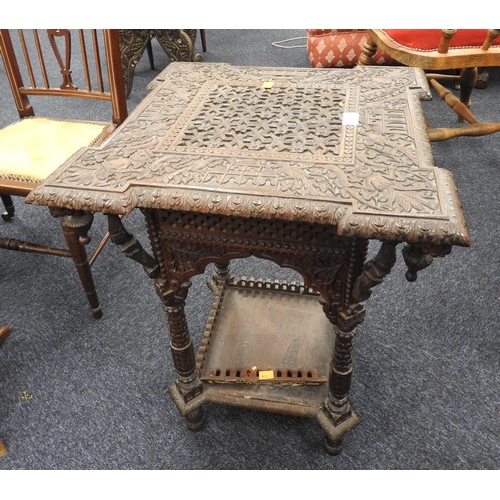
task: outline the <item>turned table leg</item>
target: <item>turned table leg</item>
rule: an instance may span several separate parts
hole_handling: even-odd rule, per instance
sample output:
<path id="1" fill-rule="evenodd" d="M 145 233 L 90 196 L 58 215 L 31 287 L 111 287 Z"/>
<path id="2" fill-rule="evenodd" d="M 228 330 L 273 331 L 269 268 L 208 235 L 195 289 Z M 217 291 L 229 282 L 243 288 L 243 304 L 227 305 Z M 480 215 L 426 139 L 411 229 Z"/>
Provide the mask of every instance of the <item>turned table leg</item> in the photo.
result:
<path id="1" fill-rule="evenodd" d="M 125 256 L 143 265 L 144 269 L 150 278 L 154 278 L 157 292 L 161 299 L 168 318 L 170 333 L 170 343 L 173 361 L 177 374 L 176 386 L 185 403 L 189 401 L 202 392 L 202 386 L 196 372 L 195 354 L 193 344 L 189 332 L 184 307 L 190 282 L 180 283 L 176 276 L 168 275 L 161 258 L 161 252 L 158 247 L 157 228 L 154 215 L 151 211 L 145 211 L 146 222 L 151 236 L 155 253 L 160 259 L 160 266 L 154 255 L 145 250 L 135 236 L 127 231 L 118 215 L 108 214 L 108 225 L 111 239 Z M 203 422 L 203 413 L 201 407 L 185 414 L 188 427 L 194 430 L 200 428 Z"/>
<path id="2" fill-rule="evenodd" d="M 167 300 L 164 306 L 168 318 L 170 334 L 170 344 L 172 356 L 177 375 L 176 385 L 185 403 L 186 403 L 202 392 L 202 386 L 197 374 L 194 347 L 189 332 L 184 308 L 185 298 L 172 297 Z M 199 429 L 203 424 L 203 411 L 201 406 L 189 413 L 185 414 L 186 421 L 189 428 L 193 430 Z"/>
<path id="3" fill-rule="evenodd" d="M 337 427 L 352 416 L 352 411 L 348 399 L 352 375 L 352 356 L 353 340 L 357 330 L 357 325 L 363 321 L 365 314 L 364 308 L 359 305 L 355 305 L 357 306 L 346 311 L 340 311 L 338 317 L 338 324 L 334 326 L 335 340 L 335 346 L 332 359 L 330 364 L 329 379 L 329 393 L 323 405 L 323 411 L 335 427 Z M 333 439 L 326 435 L 325 438 L 325 447 L 329 453 L 335 455 L 341 452 L 343 444 L 343 440 L 341 436 Z"/>
<path id="4" fill-rule="evenodd" d="M 352 374 L 352 355 L 353 341 L 359 324 L 363 322 L 365 317 L 365 310 L 361 302 L 369 298 L 373 287 L 383 282 L 384 278 L 389 274 L 396 261 L 396 243 L 383 242 L 376 256 L 365 264 L 361 273 L 354 282 L 350 299 L 338 312 L 335 316 L 325 311 L 333 324 L 335 337 L 335 344 L 329 371 L 329 393 L 323 404 L 322 412 L 327 418 L 332 427 L 324 426 L 326 432 L 325 441 L 325 447 L 330 454 L 338 454 L 342 448 L 342 438 L 345 432 L 358 423 L 358 419 L 352 412 L 348 399 Z"/>
<path id="5" fill-rule="evenodd" d="M 112 214 L 108 214 L 108 225 L 110 237 L 112 242 L 117 245 L 119 249 L 124 256 L 142 264 L 143 267 L 147 275 L 151 278 L 155 278 L 159 276 L 160 272 L 157 262 L 153 255 L 146 251 L 135 237 L 135 236 L 128 232 L 123 225 L 120 216 Z"/>
<path id="6" fill-rule="evenodd" d="M 170 337 L 170 344 L 173 361 L 177 376 L 175 386 L 170 388 L 170 392 L 174 400 L 181 399 L 184 406 L 203 392 L 203 386 L 197 374 L 195 352 L 184 309 L 189 287 L 192 285 L 188 278 L 182 278 L 182 271 L 188 263 L 183 261 L 183 257 L 179 257 L 179 261 L 169 262 L 165 259 L 159 234 L 160 229 L 158 223 L 156 214 L 154 210 L 143 210 L 155 260 L 158 266 L 158 270 L 155 274 L 155 284 L 157 293 L 162 302 L 168 318 Z M 189 428 L 193 430 L 199 429 L 203 424 L 203 411 L 201 406 L 188 411 L 182 411 Z"/>

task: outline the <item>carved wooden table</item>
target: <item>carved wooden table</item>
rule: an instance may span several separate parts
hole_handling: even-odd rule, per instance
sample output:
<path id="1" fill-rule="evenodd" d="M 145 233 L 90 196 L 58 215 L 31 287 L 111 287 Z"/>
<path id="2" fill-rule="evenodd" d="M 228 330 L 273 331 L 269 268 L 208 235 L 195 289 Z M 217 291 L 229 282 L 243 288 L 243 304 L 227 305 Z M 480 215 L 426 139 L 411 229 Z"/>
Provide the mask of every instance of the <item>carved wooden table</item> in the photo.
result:
<path id="1" fill-rule="evenodd" d="M 148 45 L 148 43 L 152 38 L 156 38 L 160 45 L 171 60 L 175 62 L 202 62 L 200 54 L 194 55 L 194 48 L 197 29 L 165 29 L 161 30 L 155 29 L 119 29 L 120 47 L 125 86 L 127 98 L 130 94 L 132 87 L 135 68 Z M 149 53 L 150 61 L 152 61 L 152 54 Z"/>
<path id="2" fill-rule="evenodd" d="M 30 195 L 28 202 L 47 205 L 55 210 L 108 213 L 111 236 L 126 255 L 144 264 L 155 285 L 168 317 L 172 355 L 178 378 L 169 392 L 191 429 L 202 426 L 202 406 L 209 402 L 315 418 L 326 433 L 326 449 L 333 454 L 340 452 L 343 436 L 359 422 L 348 401 L 352 369 L 351 353 L 354 335 L 366 312 L 362 304 L 395 263 L 397 244 L 406 242 L 403 252 L 410 281 L 437 256 L 448 255 L 453 245 L 468 246 L 470 242 L 452 173 L 435 167 L 419 100 L 430 96 L 423 72 L 410 68 L 361 67 L 350 70 L 329 70 L 235 67 L 231 65 L 172 63 L 157 80 L 155 89 L 132 113 L 119 132 L 100 148 L 83 150 Z M 195 351 L 183 309 L 192 277 L 203 272 L 209 263 L 216 263 L 211 285 L 214 301 L 203 336 Z M 304 282 L 292 283 L 230 276 L 229 260 L 254 255 L 301 273 Z M 153 257 L 124 228 L 118 216 L 141 208 L 148 228 Z M 381 240 L 380 250 L 374 259 L 364 264 L 369 239 Z"/>

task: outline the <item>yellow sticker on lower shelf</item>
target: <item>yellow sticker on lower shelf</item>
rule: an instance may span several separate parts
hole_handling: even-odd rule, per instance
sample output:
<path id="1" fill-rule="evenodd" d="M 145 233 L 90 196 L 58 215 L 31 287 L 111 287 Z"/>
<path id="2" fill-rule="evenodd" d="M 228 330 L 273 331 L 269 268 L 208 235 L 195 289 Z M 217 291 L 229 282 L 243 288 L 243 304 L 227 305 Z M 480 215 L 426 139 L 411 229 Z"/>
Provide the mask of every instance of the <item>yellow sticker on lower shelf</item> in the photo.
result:
<path id="1" fill-rule="evenodd" d="M 266 370 L 264 371 L 260 370 L 259 373 L 259 380 L 272 379 L 274 378 L 274 371 L 272 370 Z"/>

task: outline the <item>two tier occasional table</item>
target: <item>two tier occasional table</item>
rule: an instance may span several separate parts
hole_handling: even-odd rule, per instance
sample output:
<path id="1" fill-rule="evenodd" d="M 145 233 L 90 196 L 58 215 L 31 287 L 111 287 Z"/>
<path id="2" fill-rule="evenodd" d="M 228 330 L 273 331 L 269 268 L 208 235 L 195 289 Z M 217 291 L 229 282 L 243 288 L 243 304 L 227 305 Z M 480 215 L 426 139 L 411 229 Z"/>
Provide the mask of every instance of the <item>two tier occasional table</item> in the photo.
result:
<path id="1" fill-rule="evenodd" d="M 87 212 L 108 213 L 111 237 L 126 255 L 142 263 L 152 279 L 168 316 L 171 350 L 177 377 L 169 392 L 191 429 L 198 429 L 203 421 L 202 406 L 208 402 L 314 418 L 324 430 L 326 449 L 333 454 L 340 452 L 344 435 L 359 422 L 348 401 L 351 378 L 353 338 L 365 315 L 363 303 L 394 266 L 398 244 L 402 243 L 410 281 L 437 256 L 447 255 L 455 245 L 467 246 L 471 244 L 452 173 L 435 167 L 419 99 L 431 98 L 424 73 L 414 68 L 361 67 L 349 70 L 240 67 L 222 64 L 172 63 L 157 79 L 149 96 L 136 108 L 117 133 L 101 147 L 83 149 L 29 196 L 30 203 L 48 205 L 56 216 L 69 217 Z M 195 348 L 188 329 L 184 308 L 192 276 L 202 273 L 211 262 L 216 266 L 210 285 L 214 299 L 202 339 Z M 251 256 L 267 259 L 301 274 L 303 282 L 290 282 L 231 276 L 229 261 Z M 123 227 L 120 216 L 138 208 L 143 212 L 152 248 L 151 254 Z M 375 258 L 365 263 L 369 239 L 381 241 Z"/>

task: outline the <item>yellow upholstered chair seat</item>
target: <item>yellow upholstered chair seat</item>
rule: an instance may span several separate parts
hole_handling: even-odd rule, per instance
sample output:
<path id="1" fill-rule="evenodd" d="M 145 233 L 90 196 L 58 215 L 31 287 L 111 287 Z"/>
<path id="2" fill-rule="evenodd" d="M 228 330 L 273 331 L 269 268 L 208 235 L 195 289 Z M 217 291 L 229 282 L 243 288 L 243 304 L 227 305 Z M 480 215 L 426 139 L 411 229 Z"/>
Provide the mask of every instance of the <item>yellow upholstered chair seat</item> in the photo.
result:
<path id="1" fill-rule="evenodd" d="M 109 128 L 109 124 L 74 121 L 66 121 L 44 118 L 32 117 L 21 120 L 0 130 L 0 177 L 41 181 L 46 178 L 81 148 L 95 144 Z"/>

